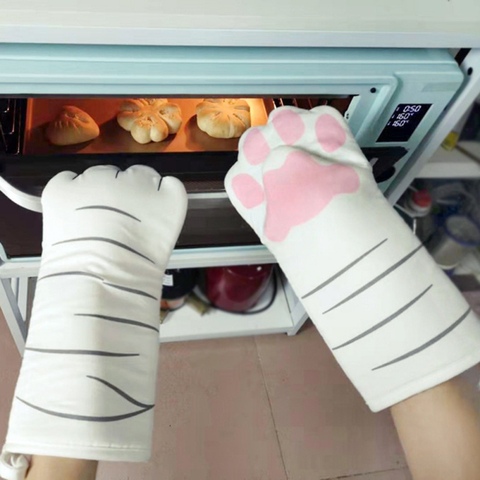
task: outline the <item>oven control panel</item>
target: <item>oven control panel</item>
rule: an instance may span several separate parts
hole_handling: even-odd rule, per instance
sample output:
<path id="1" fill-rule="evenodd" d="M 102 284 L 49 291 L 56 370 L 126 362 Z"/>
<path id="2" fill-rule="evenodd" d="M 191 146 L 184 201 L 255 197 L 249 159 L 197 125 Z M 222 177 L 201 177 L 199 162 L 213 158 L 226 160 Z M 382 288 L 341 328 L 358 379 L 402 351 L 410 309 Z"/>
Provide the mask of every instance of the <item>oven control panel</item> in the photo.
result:
<path id="1" fill-rule="evenodd" d="M 378 143 L 393 142 L 407 142 L 410 138 L 432 105 L 427 103 L 407 104 L 398 104 L 377 140 Z"/>

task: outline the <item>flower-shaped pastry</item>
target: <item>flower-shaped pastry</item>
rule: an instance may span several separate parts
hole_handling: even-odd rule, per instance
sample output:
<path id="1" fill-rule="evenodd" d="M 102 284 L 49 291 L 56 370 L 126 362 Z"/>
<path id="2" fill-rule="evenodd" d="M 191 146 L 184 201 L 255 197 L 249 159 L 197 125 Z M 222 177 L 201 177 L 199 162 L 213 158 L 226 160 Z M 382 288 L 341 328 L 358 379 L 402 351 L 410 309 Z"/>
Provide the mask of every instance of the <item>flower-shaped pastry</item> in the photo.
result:
<path id="1" fill-rule="evenodd" d="M 130 99 L 124 102 L 120 107 L 120 111 L 117 115 L 118 124 L 124 129 L 130 132 L 135 141 L 141 144 L 145 144 L 151 142 L 159 142 L 163 140 L 170 134 L 178 132 L 182 123 L 181 112 L 179 106 L 173 103 L 169 103 L 167 99 L 144 98 L 146 99 Z"/>

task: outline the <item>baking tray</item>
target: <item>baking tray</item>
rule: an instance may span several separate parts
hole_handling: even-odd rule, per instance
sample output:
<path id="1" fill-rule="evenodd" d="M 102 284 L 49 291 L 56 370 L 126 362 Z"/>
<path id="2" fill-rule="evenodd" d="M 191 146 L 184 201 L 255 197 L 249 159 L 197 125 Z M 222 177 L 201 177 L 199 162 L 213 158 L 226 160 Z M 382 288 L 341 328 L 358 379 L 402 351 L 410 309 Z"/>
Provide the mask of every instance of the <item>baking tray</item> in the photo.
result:
<path id="1" fill-rule="evenodd" d="M 239 139 L 214 139 L 199 129 L 197 125 L 195 111 L 196 105 L 203 100 L 198 98 L 168 99 L 179 106 L 182 112 L 183 122 L 178 134 L 169 135 L 164 141 L 142 145 L 133 140 L 130 133 L 122 129 L 117 123 L 116 116 L 121 104 L 126 99 L 120 98 L 40 98 L 28 99 L 23 150 L 24 155 L 89 154 L 147 153 L 199 152 L 220 151 L 237 151 Z M 54 120 L 64 105 L 73 105 L 87 112 L 97 123 L 100 129 L 100 136 L 91 141 L 69 146 L 55 146 L 50 144 L 45 137 L 45 130 L 48 123 Z M 268 115 L 273 108 L 273 101 L 266 99 L 258 98 L 246 99 L 249 104 L 251 111 L 251 120 L 252 126 L 262 125 L 266 123 Z"/>

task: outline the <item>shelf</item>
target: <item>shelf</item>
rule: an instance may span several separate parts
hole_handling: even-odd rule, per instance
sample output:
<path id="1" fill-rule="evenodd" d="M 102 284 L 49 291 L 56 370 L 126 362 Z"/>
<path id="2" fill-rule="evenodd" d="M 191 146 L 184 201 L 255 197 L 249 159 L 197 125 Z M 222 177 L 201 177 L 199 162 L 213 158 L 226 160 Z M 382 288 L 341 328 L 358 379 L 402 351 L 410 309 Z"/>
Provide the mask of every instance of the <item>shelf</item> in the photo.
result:
<path id="1" fill-rule="evenodd" d="M 170 314 L 160 328 L 160 343 L 180 341 L 254 335 L 276 333 L 287 333 L 295 328 L 291 317 L 286 295 L 282 282 L 278 279 L 278 291 L 274 302 L 270 308 L 263 312 L 251 315 L 242 315 L 229 313 L 213 309 L 201 317 L 191 306 L 187 305 Z M 265 304 L 271 292 L 266 292 L 264 301 L 259 303 L 258 308 Z"/>
<path id="2" fill-rule="evenodd" d="M 455 270 L 455 275 L 474 275 L 480 283 L 480 259 L 478 254 L 474 250 L 465 256 Z"/>
<path id="3" fill-rule="evenodd" d="M 458 148 L 448 151 L 440 147 L 429 161 L 420 172 L 417 178 L 432 179 L 455 178 L 480 178 L 480 160 L 477 162 Z M 480 150 L 480 143 L 476 142 L 460 142 L 459 147 L 473 155 L 476 155 L 476 151 Z"/>
<path id="4" fill-rule="evenodd" d="M 480 141 L 462 141 L 460 142 L 459 143 L 459 147 L 461 151 L 466 154 L 472 156 L 477 159 L 480 163 Z"/>
<path id="5" fill-rule="evenodd" d="M 274 257 L 264 245 L 252 245 L 250 246 L 213 247 L 182 249 L 175 249 L 172 254 L 167 268 L 199 268 L 217 266 L 227 266 L 251 264 L 256 264 L 277 263 Z"/>
<path id="6" fill-rule="evenodd" d="M 167 268 L 171 269 L 178 268 L 199 268 L 219 266 L 227 266 L 251 264 L 261 264 L 276 263 L 275 258 L 264 245 L 253 245 L 251 246 L 213 247 L 182 249 L 175 249 L 172 253 Z M 9 259 L 0 242 L 0 278 L 25 277 L 37 277 L 40 266 L 40 256 L 34 257 L 18 257 Z"/>

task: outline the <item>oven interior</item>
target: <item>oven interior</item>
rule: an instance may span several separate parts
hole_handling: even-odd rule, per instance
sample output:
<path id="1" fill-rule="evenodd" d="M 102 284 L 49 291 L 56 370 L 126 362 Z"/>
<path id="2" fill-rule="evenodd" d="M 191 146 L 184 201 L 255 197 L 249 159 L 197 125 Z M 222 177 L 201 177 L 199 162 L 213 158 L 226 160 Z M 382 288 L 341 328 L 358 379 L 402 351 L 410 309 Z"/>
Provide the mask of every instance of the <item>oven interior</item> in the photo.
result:
<path id="1" fill-rule="evenodd" d="M 236 159 L 238 139 L 225 139 L 213 138 L 199 129 L 196 121 L 195 108 L 203 99 L 186 97 L 168 99 L 180 106 L 183 121 L 179 132 L 158 143 L 153 142 L 142 145 L 136 142 L 129 133 L 118 125 L 116 117 L 124 97 L 31 97 L 27 98 L 0 98 L 0 154 L 2 158 L 2 170 L 8 169 L 9 175 L 26 177 L 35 172 L 37 186 L 61 170 L 109 163 L 124 168 L 139 162 L 150 165 L 165 175 L 176 175 L 186 183 L 188 192 L 219 191 L 225 174 Z M 46 126 L 52 122 L 64 105 L 73 105 L 87 112 L 100 127 L 100 135 L 92 141 L 76 145 L 58 146 L 49 143 L 45 135 Z M 329 95 L 313 97 L 245 98 L 250 107 L 252 127 L 265 124 L 269 113 L 276 108 L 287 105 L 307 109 L 322 105 L 330 105 L 348 118 L 348 111 L 359 95 Z M 405 153 L 403 149 L 381 148 L 365 148 L 364 152 L 369 160 L 373 160 L 374 175 L 379 182 L 387 180 L 392 174 L 392 166 Z"/>
<path id="2" fill-rule="evenodd" d="M 214 139 L 198 129 L 195 118 L 195 106 L 204 99 L 196 98 L 169 98 L 169 102 L 178 104 L 182 112 L 183 125 L 180 131 L 161 142 L 141 145 L 132 140 L 116 123 L 115 118 L 125 97 L 55 97 L 46 96 L 25 98 L 0 98 L 0 151 L 10 154 L 55 155 L 80 153 L 85 154 L 138 153 L 142 154 L 155 153 L 222 151 L 236 150 L 239 139 Z M 61 147 L 49 144 L 44 134 L 45 126 L 51 123 L 64 105 L 73 105 L 87 112 L 99 126 L 102 133 L 95 140 L 81 144 Z M 261 98 L 245 98 L 250 107 L 252 126 L 265 124 L 269 113 L 276 108 L 283 106 L 293 106 L 305 109 L 309 109 L 322 105 L 330 105 L 342 113 L 346 113 L 355 95 L 344 96 Z"/>
<path id="3" fill-rule="evenodd" d="M 80 172 L 91 166 L 102 164 L 112 164 L 124 169 L 139 163 L 153 167 L 163 175 L 175 175 L 183 181 L 190 196 L 189 209 L 186 222 L 178 243 L 177 247 L 221 246 L 258 244 L 259 240 L 251 229 L 234 210 L 224 192 L 223 181 L 226 173 L 237 159 L 238 139 L 222 139 L 212 138 L 198 128 L 195 113 L 196 105 L 204 99 L 197 98 L 170 98 L 169 102 L 178 104 L 182 112 L 182 125 L 179 132 L 158 143 L 139 144 L 115 120 L 124 97 L 53 97 L 43 96 L 25 98 L 0 98 L 0 175 L 16 187 L 29 193 L 40 194 L 47 181 L 60 171 L 67 170 Z M 49 143 L 45 134 L 47 125 L 54 120 L 64 105 L 73 105 L 87 112 L 99 126 L 100 135 L 92 141 L 70 146 L 56 146 Z M 288 96 L 273 98 L 246 98 L 250 108 L 252 126 L 265 124 L 271 111 L 282 106 L 292 106 L 309 109 L 322 105 L 330 105 L 348 118 L 348 113 L 358 99 L 358 95 L 329 95 L 316 97 Z M 363 148 L 366 157 L 372 162 L 374 175 L 378 182 L 386 180 L 395 173 L 394 165 L 407 151 L 401 147 Z M 4 246 L 19 255 L 30 255 L 39 253 L 39 235 L 32 235 L 32 243 L 18 250 L 16 240 L 0 239 Z M 5 218 L 7 205 L 2 198 L 0 208 L 4 213 L 0 223 L 9 222 Z M 4 225 L 3 232 L 8 231 L 8 225 Z M 11 215 L 18 219 L 18 212 Z M 206 201 L 205 194 L 210 195 Z"/>

